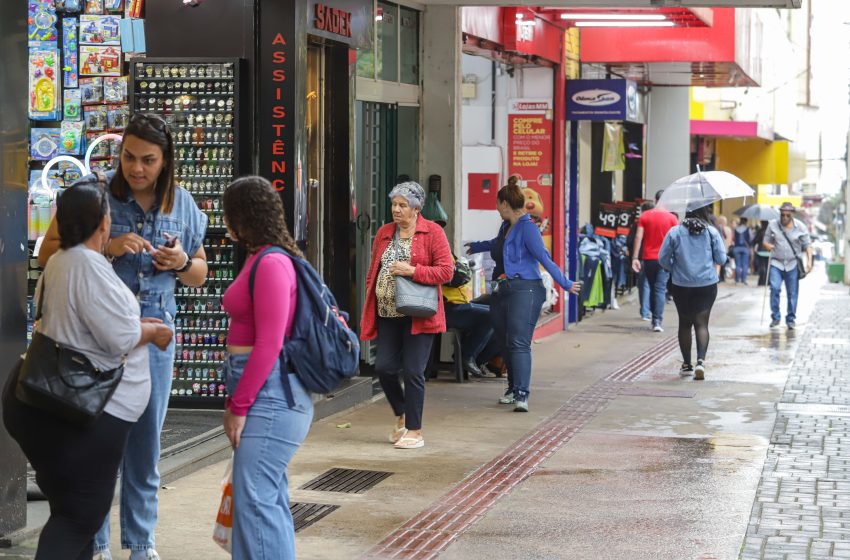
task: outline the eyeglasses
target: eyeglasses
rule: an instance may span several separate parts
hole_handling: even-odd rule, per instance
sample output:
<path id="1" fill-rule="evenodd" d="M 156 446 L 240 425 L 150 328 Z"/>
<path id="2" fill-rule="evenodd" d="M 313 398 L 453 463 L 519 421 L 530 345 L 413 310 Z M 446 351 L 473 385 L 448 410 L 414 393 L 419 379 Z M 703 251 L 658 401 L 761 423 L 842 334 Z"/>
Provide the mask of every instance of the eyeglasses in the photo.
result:
<path id="1" fill-rule="evenodd" d="M 139 123 L 140 125 L 149 124 L 158 131 L 168 134 L 170 134 L 169 126 L 163 118 L 155 114 L 150 114 L 146 115 L 141 113 L 134 113 L 129 120 L 129 124 Z"/>
<path id="2" fill-rule="evenodd" d="M 791 217 L 792 215 L 791 213 L 787 213 L 783 212 L 784 213 L 780 213 L 781 217 Z"/>

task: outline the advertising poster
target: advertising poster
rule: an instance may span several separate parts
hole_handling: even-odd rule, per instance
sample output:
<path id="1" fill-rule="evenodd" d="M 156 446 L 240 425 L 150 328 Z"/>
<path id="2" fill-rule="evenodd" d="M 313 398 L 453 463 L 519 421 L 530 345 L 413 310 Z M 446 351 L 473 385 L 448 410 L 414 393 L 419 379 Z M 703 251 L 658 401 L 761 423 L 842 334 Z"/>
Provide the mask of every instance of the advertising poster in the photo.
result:
<path id="1" fill-rule="evenodd" d="M 550 217 L 553 203 L 553 105 L 551 99 L 514 99 L 509 101 L 508 118 L 508 177 L 517 176 L 526 197 L 526 210 L 540 230 L 547 248 L 551 251 L 552 234 Z"/>

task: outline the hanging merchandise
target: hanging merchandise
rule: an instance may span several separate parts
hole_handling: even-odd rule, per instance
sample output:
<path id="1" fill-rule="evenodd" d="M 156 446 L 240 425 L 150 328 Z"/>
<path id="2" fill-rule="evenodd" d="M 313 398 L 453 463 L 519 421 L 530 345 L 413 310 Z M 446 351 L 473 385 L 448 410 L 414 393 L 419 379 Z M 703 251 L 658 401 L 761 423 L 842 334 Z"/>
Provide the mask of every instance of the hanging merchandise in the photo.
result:
<path id="1" fill-rule="evenodd" d="M 106 103 L 127 103 L 127 96 L 128 76 L 120 76 L 118 77 L 107 77 L 103 79 L 103 98 Z"/>
<path id="2" fill-rule="evenodd" d="M 82 119 L 81 100 L 81 91 L 78 89 L 65 89 L 63 93 L 63 120 L 78 121 Z"/>
<path id="3" fill-rule="evenodd" d="M 120 76 L 121 72 L 121 56 L 120 47 L 112 46 L 100 46 L 82 45 L 80 48 L 80 59 L 81 63 L 80 72 L 80 76 Z"/>
<path id="4" fill-rule="evenodd" d="M 129 0 L 125 16 L 129 18 L 140 18 L 143 11 L 144 0 Z"/>
<path id="5" fill-rule="evenodd" d="M 129 120 L 129 105 L 115 105 L 113 106 L 109 106 L 107 117 L 107 126 L 110 131 L 121 131 L 126 127 Z"/>
<path id="6" fill-rule="evenodd" d="M 123 10 L 124 0 L 104 0 L 104 6 L 107 12 L 120 12 Z"/>
<path id="7" fill-rule="evenodd" d="M 602 172 L 625 170 L 625 154 L 623 134 L 623 127 L 621 123 L 613 122 L 605 122 L 605 131 L 603 147 Z"/>
<path id="8" fill-rule="evenodd" d="M 81 4 L 80 0 L 55 0 L 55 5 L 57 12 L 68 13 L 79 13 L 81 10 Z"/>
<path id="9" fill-rule="evenodd" d="M 30 155 L 33 160 L 47 161 L 59 154 L 61 128 L 32 128 L 30 132 Z"/>
<path id="10" fill-rule="evenodd" d="M 113 15 L 82 15 L 80 18 L 80 30 L 79 34 L 80 44 L 97 45 L 120 45 L 120 18 Z"/>
<path id="11" fill-rule="evenodd" d="M 30 44 L 41 42 L 50 42 L 54 43 L 58 40 L 56 24 L 58 20 L 53 2 L 41 1 L 37 2 L 30 2 L 28 6 L 28 40 Z"/>
<path id="12" fill-rule="evenodd" d="M 77 18 L 70 17 L 62 19 L 62 23 L 63 83 L 64 88 L 76 88 L 78 85 L 78 76 L 79 72 L 78 61 L 78 45 Z"/>
<path id="13" fill-rule="evenodd" d="M 86 105 L 102 103 L 104 91 L 103 84 L 103 78 L 99 77 L 95 77 L 93 78 L 81 78 L 79 81 L 81 96 L 81 104 Z"/>
<path id="14" fill-rule="evenodd" d="M 85 0 L 85 14 L 95 14 L 99 15 L 104 13 L 104 5 L 103 0 Z"/>
<path id="15" fill-rule="evenodd" d="M 36 46 L 29 48 L 29 119 L 36 120 L 56 121 L 60 119 L 59 86 L 59 51 L 56 47 Z"/>
<path id="16" fill-rule="evenodd" d="M 84 147 L 84 122 L 63 121 L 61 126 L 60 143 L 59 153 L 67 155 L 82 155 Z"/>
<path id="17" fill-rule="evenodd" d="M 108 119 L 108 113 L 106 105 L 84 106 L 84 120 L 87 131 L 104 131 L 107 129 Z"/>

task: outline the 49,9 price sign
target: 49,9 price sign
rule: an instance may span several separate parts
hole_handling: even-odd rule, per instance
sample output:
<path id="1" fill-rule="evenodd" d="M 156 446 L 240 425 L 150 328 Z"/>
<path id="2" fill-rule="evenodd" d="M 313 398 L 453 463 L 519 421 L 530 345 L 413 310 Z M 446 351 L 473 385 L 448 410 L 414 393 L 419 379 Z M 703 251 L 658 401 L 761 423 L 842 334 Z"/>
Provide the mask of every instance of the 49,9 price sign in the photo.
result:
<path id="1" fill-rule="evenodd" d="M 636 205 L 632 203 L 616 202 L 618 203 L 601 203 L 597 212 L 594 225 L 596 234 L 607 237 L 613 238 L 617 235 L 628 235 L 635 220 Z"/>

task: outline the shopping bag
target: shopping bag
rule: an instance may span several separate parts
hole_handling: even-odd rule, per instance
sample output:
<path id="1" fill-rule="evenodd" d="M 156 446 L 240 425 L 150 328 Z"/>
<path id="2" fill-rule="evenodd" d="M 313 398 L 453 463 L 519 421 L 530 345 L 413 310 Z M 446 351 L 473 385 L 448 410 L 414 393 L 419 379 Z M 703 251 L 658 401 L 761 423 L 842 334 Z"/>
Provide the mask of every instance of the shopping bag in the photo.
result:
<path id="1" fill-rule="evenodd" d="M 227 465 L 222 483 L 222 495 L 220 505 L 217 514 L 213 535 L 213 540 L 226 551 L 231 552 L 231 545 L 233 513 L 232 480 L 233 458 L 231 458 Z"/>

